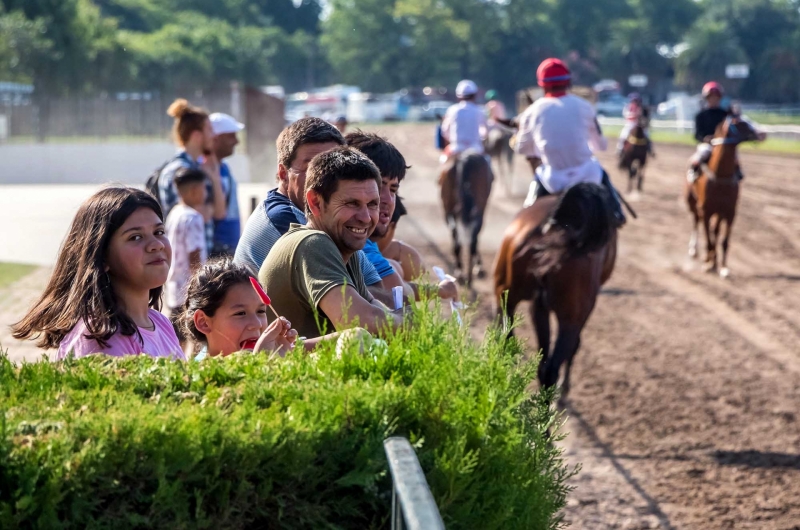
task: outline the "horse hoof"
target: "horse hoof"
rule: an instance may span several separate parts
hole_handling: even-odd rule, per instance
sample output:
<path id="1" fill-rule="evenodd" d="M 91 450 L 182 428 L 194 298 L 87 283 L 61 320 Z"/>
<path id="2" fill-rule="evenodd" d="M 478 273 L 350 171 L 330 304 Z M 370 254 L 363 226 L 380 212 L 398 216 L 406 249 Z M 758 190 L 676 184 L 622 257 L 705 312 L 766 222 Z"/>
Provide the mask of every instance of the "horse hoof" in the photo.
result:
<path id="1" fill-rule="evenodd" d="M 715 264 L 707 264 L 704 269 L 706 273 L 715 273 L 717 272 L 717 268 Z"/>
<path id="2" fill-rule="evenodd" d="M 698 254 L 697 249 L 689 247 L 688 254 L 690 258 L 694 259 L 696 258 Z"/>
<path id="3" fill-rule="evenodd" d="M 475 276 L 479 279 L 483 279 L 486 277 L 486 273 L 481 267 L 477 267 L 475 270 Z"/>
<path id="4" fill-rule="evenodd" d="M 730 277 L 730 269 L 726 267 L 723 267 L 719 272 L 719 276 L 724 279 L 726 279 Z"/>

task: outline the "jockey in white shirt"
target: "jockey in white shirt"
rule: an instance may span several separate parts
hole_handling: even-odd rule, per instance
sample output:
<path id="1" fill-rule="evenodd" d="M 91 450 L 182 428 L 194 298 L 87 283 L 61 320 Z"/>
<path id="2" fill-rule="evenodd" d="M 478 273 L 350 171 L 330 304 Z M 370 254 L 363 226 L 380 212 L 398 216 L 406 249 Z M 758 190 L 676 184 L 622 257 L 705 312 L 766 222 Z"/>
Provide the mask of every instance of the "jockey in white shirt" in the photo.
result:
<path id="1" fill-rule="evenodd" d="M 567 93 L 571 80 L 570 71 L 562 61 L 551 58 L 544 60 L 537 70 L 538 84 L 544 89 L 545 95 L 525 110 L 519 118 L 519 131 L 515 150 L 529 159 L 540 159 L 541 163 L 536 169 L 533 183 L 524 205 L 529 206 L 540 196 L 559 193 L 576 184 L 583 182 L 606 185 L 610 192 L 615 216 L 620 225 L 625 222 L 618 196 L 601 165 L 593 155 L 593 151 L 607 149 L 607 142 L 597 121 L 595 111 L 591 104 L 580 97 Z"/>
<path id="2" fill-rule="evenodd" d="M 448 108 L 442 122 L 441 129 L 443 137 L 450 143 L 444 152 L 450 157 L 456 157 L 460 154 L 469 151 L 484 154 L 484 141 L 486 134 L 486 118 L 482 108 L 475 104 L 475 99 L 478 89 L 475 83 L 469 80 L 463 80 L 457 84 L 456 93 L 459 103 L 455 104 Z"/>

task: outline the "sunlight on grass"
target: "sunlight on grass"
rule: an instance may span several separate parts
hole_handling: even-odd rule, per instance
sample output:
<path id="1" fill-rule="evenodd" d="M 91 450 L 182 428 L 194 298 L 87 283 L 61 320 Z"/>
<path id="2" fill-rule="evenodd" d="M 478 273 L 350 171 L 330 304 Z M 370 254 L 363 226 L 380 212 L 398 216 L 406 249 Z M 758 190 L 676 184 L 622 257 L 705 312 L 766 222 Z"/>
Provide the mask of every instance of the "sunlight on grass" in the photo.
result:
<path id="1" fill-rule="evenodd" d="M 782 138 L 769 138 L 765 141 L 760 143 L 753 142 L 742 144 L 739 148 L 744 151 L 754 151 L 766 153 L 775 153 L 800 154 L 800 141 L 791 140 Z M 688 132 L 682 133 L 675 131 L 651 129 L 651 139 L 656 143 L 662 143 L 692 146 L 696 145 L 692 132 Z M 619 126 L 603 126 L 603 134 L 610 139 L 616 140 L 619 136 L 621 129 Z"/>
<path id="2" fill-rule="evenodd" d="M 0 263 L 0 288 L 3 288 L 22 278 L 36 269 L 35 265 L 8 263 Z"/>

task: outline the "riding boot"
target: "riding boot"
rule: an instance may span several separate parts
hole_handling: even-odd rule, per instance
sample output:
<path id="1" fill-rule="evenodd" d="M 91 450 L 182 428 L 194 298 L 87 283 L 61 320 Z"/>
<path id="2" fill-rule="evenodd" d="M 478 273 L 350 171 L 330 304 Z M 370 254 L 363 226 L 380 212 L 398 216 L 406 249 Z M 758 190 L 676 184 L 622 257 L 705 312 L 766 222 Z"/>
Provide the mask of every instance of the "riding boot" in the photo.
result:
<path id="1" fill-rule="evenodd" d="M 608 175 L 604 170 L 602 180 L 602 184 L 606 187 L 609 192 L 610 200 L 610 204 L 616 223 L 616 227 L 619 228 L 627 222 L 618 193 L 611 182 Z"/>

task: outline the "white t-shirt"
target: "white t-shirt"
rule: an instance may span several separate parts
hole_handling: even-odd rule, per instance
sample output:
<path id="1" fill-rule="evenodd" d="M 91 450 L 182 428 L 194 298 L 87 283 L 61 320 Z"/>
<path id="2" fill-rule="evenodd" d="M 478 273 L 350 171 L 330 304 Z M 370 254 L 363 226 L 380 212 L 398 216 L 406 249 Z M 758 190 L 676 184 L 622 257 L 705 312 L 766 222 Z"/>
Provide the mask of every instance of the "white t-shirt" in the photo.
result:
<path id="1" fill-rule="evenodd" d="M 207 260 L 207 251 L 204 219 L 202 215 L 194 209 L 182 203 L 178 203 L 170 212 L 166 220 L 166 233 L 172 247 L 172 263 L 165 286 L 166 300 L 167 306 L 172 309 L 180 307 L 186 300 L 186 289 L 192 273 L 190 269 L 190 253 L 200 250 L 200 264 Z"/>
<path id="2" fill-rule="evenodd" d="M 483 140 L 486 134 L 486 117 L 481 107 L 469 101 L 462 101 L 449 107 L 443 120 L 441 128 L 443 136 L 450 142 L 450 152 L 455 154 L 471 150 L 480 153 L 484 152 Z"/>
<path id="3" fill-rule="evenodd" d="M 537 100 L 521 114 L 516 147 L 517 152 L 527 157 L 540 157 L 543 163 L 537 170 L 537 176 L 544 187 L 551 193 L 560 193 L 567 188 L 580 182 L 589 182 L 600 184 L 602 180 L 603 168 L 593 156 L 593 150 L 604 151 L 607 147 L 607 140 L 603 136 L 593 108 L 590 103 L 575 95 L 568 94 L 560 97 L 544 97 Z"/>

